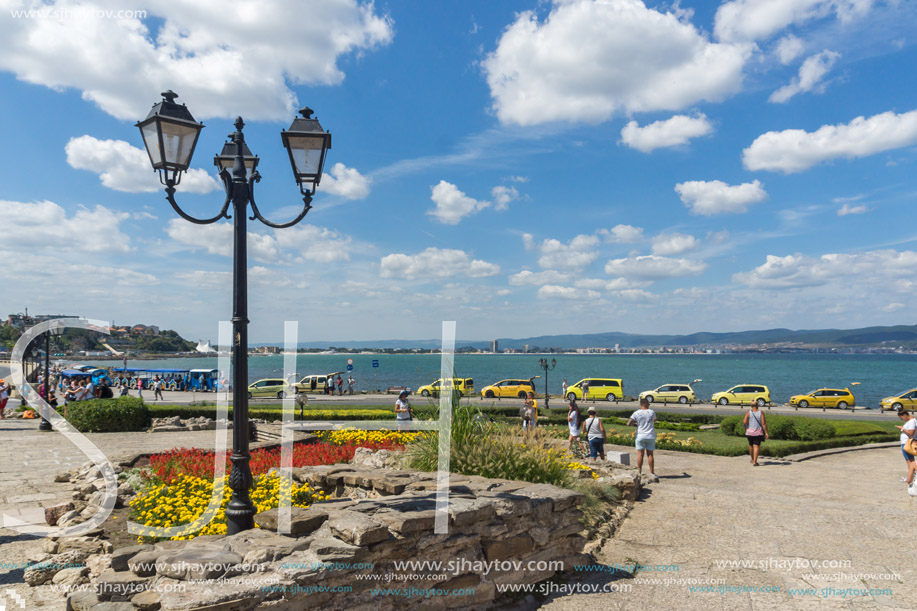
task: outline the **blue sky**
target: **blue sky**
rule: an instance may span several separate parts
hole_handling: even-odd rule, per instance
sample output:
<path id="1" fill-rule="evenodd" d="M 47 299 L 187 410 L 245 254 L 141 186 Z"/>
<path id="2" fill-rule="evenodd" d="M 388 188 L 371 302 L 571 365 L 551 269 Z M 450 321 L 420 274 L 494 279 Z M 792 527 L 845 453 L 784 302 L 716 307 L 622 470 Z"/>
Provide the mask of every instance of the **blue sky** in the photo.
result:
<path id="1" fill-rule="evenodd" d="M 249 244 L 251 340 L 280 341 L 284 320 L 299 320 L 301 341 L 438 337 L 441 320 L 456 320 L 458 336 L 473 339 L 607 331 L 677 333 L 765 328 L 842 328 L 914 322 L 907 305 L 915 291 L 917 174 L 917 8 L 913 2 L 870 0 L 743 0 L 644 4 L 637 0 L 580 0 L 481 2 L 232 1 L 48 3 L 0 0 L 0 112 L 5 146 L 0 147 L 0 254 L 5 262 L 2 312 L 65 313 L 122 323 L 154 323 L 194 339 L 216 339 L 217 321 L 231 318 L 230 226 L 197 227 L 179 219 L 167 204 L 134 125 L 167 88 L 175 90 L 204 128 L 178 201 L 197 216 L 213 215 L 223 200 L 211 162 L 239 114 L 246 119 L 246 142 L 261 157 L 258 205 L 276 221 L 293 217 L 300 200 L 279 134 L 307 104 L 334 138 L 321 185 L 306 222 L 278 231 L 251 224 Z M 23 17 L 20 10 L 59 11 Z"/>

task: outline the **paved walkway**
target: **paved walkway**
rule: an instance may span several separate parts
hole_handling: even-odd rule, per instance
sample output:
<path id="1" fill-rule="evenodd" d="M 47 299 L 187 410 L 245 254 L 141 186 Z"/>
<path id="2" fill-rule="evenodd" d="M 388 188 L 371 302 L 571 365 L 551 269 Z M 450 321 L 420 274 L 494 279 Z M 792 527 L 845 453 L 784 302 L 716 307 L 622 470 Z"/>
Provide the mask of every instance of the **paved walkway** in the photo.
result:
<path id="1" fill-rule="evenodd" d="M 607 573 L 592 573 L 583 583 L 631 585 L 631 592 L 554 596 L 544 607 L 553 611 L 597 609 L 760 610 L 808 610 L 821 609 L 874 610 L 917 609 L 917 553 L 915 519 L 917 504 L 898 480 L 905 472 L 901 451 L 891 448 L 838 454 L 795 463 L 766 458 L 759 460 L 761 466 L 752 468 L 747 457 L 729 458 L 669 452 L 658 452 L 659 483 L 652 484 L 613 538 L 599 551 L 598 560 L 604 564 L 677 565 L 677 572 L 642 572 L 635 579 L 617 578 Z M 652 582 L 665 579 L 697 579 L 702 586 L 712 579 L 727 587 L 771 587 L 774 592 L 691 592 L 688 586 Z M 844 589 L 891 589 L 885 593 L 846 595 L 835 593 Z M 812 570 L 803 568 L 808 561 L 829 562 L 833 567 Z M 816 589 L 814 594 L 789 594 L 789 588 Z M 886 579 L 855 574 L 889 575 L 895 573 L 901 577 Z"/>

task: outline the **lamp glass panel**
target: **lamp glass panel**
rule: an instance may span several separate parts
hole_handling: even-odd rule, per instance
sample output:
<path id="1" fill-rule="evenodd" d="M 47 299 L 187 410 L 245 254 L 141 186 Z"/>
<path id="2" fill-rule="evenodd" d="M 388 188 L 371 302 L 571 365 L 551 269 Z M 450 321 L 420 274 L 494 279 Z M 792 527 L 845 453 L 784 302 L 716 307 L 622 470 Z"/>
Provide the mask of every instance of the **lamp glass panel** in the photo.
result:
<path id="1" fill-rule="evenodd" d="M 309 175 L 313 176 L 318 174 L 322 158 L 324 138 L 320 137 L 288 135 L 288 139 L 291 155 L 296 167 L 297 174 L 302 175 Z"/>
<path id="2" fill-rule="evenodd" d="M 199 131 L 199 126 L 189 126 L 163 121 L 163 137 L 164 155 L 166 164 L 186 168 L 190 165 L 190 159 Z"/>
<path id="3" fill-rule="evenodd" d="M 162 158 L 159 145 L 159 140 L 157 126 L 158 121 L 152 121 L 141 127 L 142 136 L 153 167 L 157 169 L 162 166 Z"/>

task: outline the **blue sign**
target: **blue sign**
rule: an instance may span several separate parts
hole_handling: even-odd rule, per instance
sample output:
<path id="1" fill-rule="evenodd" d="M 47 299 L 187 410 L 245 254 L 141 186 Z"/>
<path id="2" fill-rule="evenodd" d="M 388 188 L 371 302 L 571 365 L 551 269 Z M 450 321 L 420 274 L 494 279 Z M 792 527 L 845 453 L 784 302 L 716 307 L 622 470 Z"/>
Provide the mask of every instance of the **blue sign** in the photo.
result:
<path id="1" fill-rule="evenodd" d="M 347 371 L 353 371 L 353 365 L 347 365 L 346 367 Z"/>
<path id="2" fill-rule="evenodd" d="M 372 361 L 372 365 L 374 368 L 378 368 L 379 366 L 379 362 L 378 360 L 374 360 Z"/>

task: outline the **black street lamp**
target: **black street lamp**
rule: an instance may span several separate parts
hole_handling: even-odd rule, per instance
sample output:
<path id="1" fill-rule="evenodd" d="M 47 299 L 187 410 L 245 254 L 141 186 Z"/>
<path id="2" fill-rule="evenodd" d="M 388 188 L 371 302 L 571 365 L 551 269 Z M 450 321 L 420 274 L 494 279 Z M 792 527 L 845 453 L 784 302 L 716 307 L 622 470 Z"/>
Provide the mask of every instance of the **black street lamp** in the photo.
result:
<path id="1" fill-rule="evenodd" d="M 212 224 L 224 218 L 233 220 L 234 229 L 233 272 L 233 379 L 233 447 L 229 480 L 232 496 L 226 511 L 228 535 L 254 528 L 255 508 L 249 493 L 252 483 L 249 449 L 248 383 L 247 300 L 247 207 L 251 205 L 253 216 L 249 217 L 275 229 L 290 227 L 300 222 L 311 208 L 312 197 L 320 181 L 326 153 L 331 147 L 331 135 L 323 130 L 310 108 L 299 110 L 303 117 L 295 119 L 289 130 L 282 131 L 282 141 L 288 152 L 295 177 L 303 196 L 304 207 L 298 216 L 290 222 L 277 224 L 264 218 L 257 207 L 254 197 L 254 184 L 262 179 L 257 170 L 258 158 L 252 155 L 245 143 L 242 131 L 244 123 L 240 116 L 235 121 L 236 130 L 213 162 L 220 170 L 226 196 L 222 209 L 213 218 L 201 219 L 190 216 L 179 207 L 174 198 L 175 188 L 180 182 L 182 172 L 187 171 L 200 131 L 205 126 L 195 121 L 186 107 L 175 103 L 176 93 L 166 90 L 160 103 L 154 105 L 148 117 L 138 124 L 154 170 L 158 170 L 170 204 L 182 218 L 196 224 Z"/>
<path id="2" fill-rule="evenodd" d="M 551 359 L 550 363 L 544 358 L 540 358 L 539 363 L 540 367 L 544 370 L 545 374 L 545 408 L 548 409 L 549 407 L 548 382 L 548 371 L 553 370 L 556 366 L 556 359 Z"/>
<path id="3" fill-rule="evenodd" d="M 51 326 L 45 336 L 45 363 L 44 367 L 45 371 L 44 376 L 44 398 L 45 402 L 50 404 L 50 398 L 52 390 L 51 382 L 50 367 L 51 336 L 60 336 L 64 332 L 66 328 L 62 326 L 56 321 L 52 321 Z M 53 427 L 46 417 L 43 412 L 39 426 L 39 430 L 47 432 L 53 431 Z"/>

